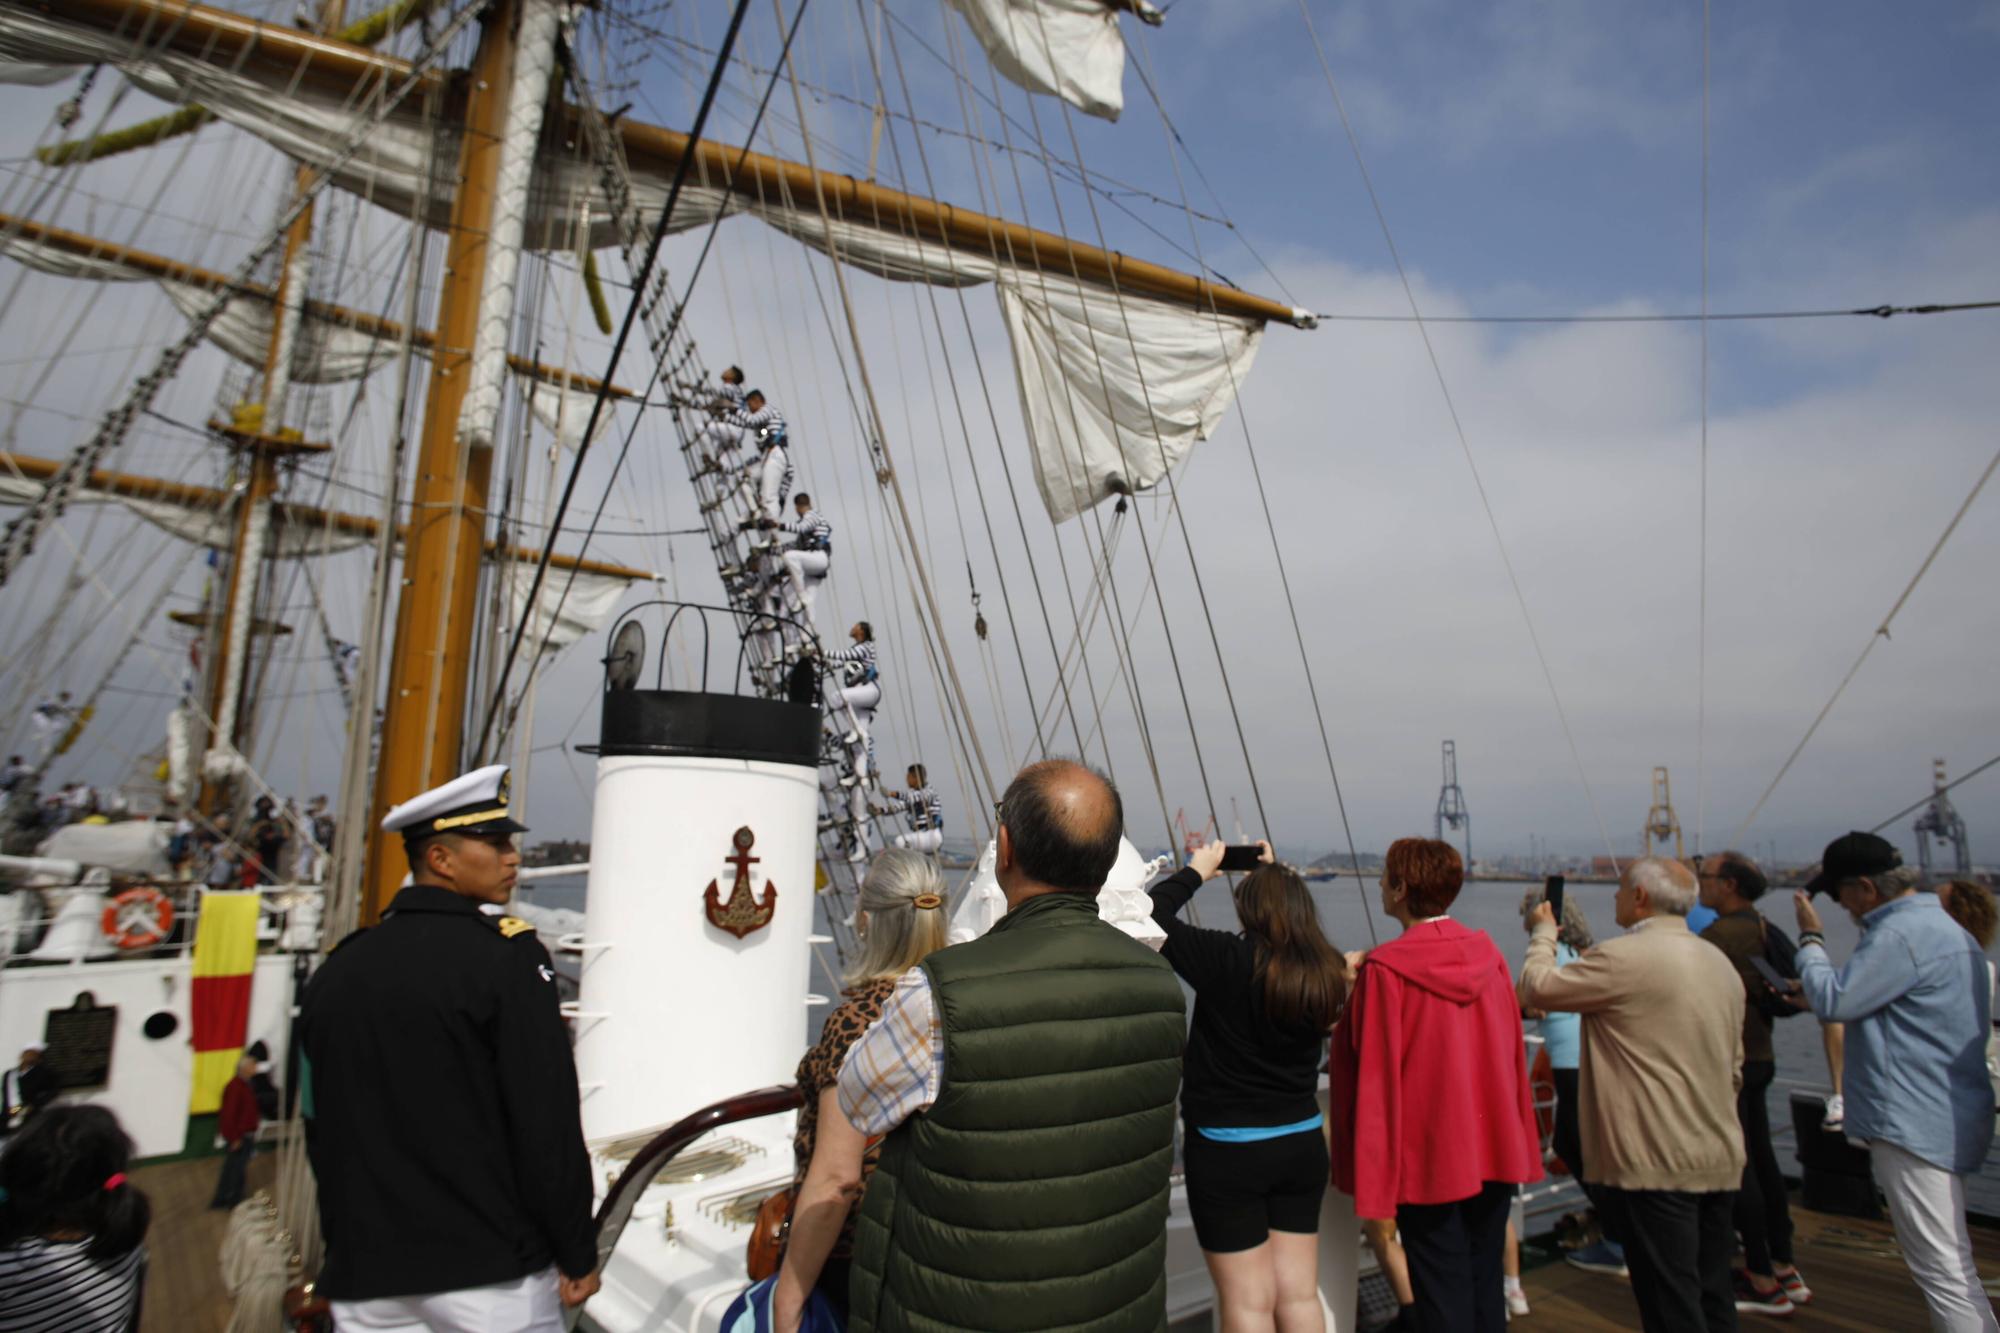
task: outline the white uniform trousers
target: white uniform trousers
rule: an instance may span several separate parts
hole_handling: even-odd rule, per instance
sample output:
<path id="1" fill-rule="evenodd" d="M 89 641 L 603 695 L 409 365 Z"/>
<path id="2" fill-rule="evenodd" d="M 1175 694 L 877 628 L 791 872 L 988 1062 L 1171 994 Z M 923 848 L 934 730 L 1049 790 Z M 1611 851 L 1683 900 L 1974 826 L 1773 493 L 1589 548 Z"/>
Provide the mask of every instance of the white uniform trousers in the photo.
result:
<path id="1" fill-rule="evenodd" d="M 1975 1265 L 1968 1228 L 1964 1178 L 1884 1140 L 1872 1140 L 1869 1145 L 1874 1179 L 1886 1197 L 1898 1244 L 1906 1264 L 1928 1307 L 1932 1329 L 1942 1333 L 1991 1333 L 1999 1326 Z"/>
<path id="2" fill-rule="evenodd" d="M 812 613 L 812 607 L 820 587 L 827 577 L 830 564 L 830 553 L 823 550 L 794 550 L 783 551 L 783 570 L 797 595 L 804 622 L 809 629 L 815 628 Z"/>
<path id="3" fill-rule="evenodd" d="M 941 848 L 942 838 L 942 830 L 933 828 L 909 832 L 896 836 L 893 843 L 899 848 L 930 854 L 934 854 Z"/>
<path id="4" fill-rule="evenodd" d="M 761 516 L 774 522 L 783 520 L 782 506 L 784 499 L 781 489 L 788 462 L 784 446 L 774 446 L 764 451 L 758 473 L 759 512 Z"/>
<path id="5" fill-rule="evenodd" d="M 872 742 L 870 734 L 876 710 L 883 698 L 879 682 L 870 682 L 844 687 L 840 692 L 840 702 L 834 711 L 834 722 L 844 735 L 852 735 L 854 739 L 846 743 L 850 769 L 860 779 L 848 788 L 850 815 L 859 827 L 868 815 L 866 790 L 872 767 Z"/>
<path id="6" fill-rule="evenodd" d="M 715 419 L 699 429 L 695 437 L 697 446 L 705 451 L 722 450 L 733 450 L 739 447 L 742 441 L 742 429 Z"/>
<path id="7" fill-rule="evenodd" d="M 556 1270 L 552 1265 L 539 1272 L 510 1282 L 454 1291 L 352 1302 L 330 1301 L 336 1333 L 563 1333 L 564 1323 Z"/>

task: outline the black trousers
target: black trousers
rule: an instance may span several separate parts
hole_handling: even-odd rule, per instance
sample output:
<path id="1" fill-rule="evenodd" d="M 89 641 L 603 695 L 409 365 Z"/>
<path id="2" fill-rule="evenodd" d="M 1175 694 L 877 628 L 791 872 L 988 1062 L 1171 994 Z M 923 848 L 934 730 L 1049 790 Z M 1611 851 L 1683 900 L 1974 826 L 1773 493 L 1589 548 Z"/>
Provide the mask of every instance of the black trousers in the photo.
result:
<path id="1" fill-rule="evenodd" d="M 1621 1243 L 1616 1224 L 1605 1208 L 1600 1197 L 1603 1187 L 1588 1183 L 1585 1178 L 1580 1135 L 1579 1070 L 1573 1069 L 1551 1069 L 1557 1098 L 1552 1146 L 1597 1212 L 1603 1237 L 1614 1243 Z"/>
<path id="2" fill-rule="evenodd" d="M 255 1139 L 246 1135 L 241 1147 L 229 1150 L 225 1155 L 220 1171 L 211 1207 L 233 1207 L 242 1201 L 246 1191 L 247 1171 L 255 1151 Z"/>
<path id="3" fill-rule="evenodd" d="M 1793 1265 L 1792 1228 L 1785 1182 L 1771 1138 L 1767 1094 L 1776 1073 L 1773 1061 L 1746 1062 L 1736 1105 L 1748 1158 L 1735 1205 L 1735 1227 L 1742 1238 L 1747 1269 L 1754 1274 L 1775 1276 L 1774 1264 Z"/>
<path id="4" fill-rule="evenodd" d="M 1396 1218 L 1408 1265 L 1414 1303 L 1404 1311 L 1405 1325 L 1422 1333 L 1502 1333 L 1507 1321 L 1502 1284 L 1505 1227 L 1516 1186 L 1488 1181 L 1478 1195 L 1442 1205 L 1399 1205 Z"/>
<path id="5" fill-rule="evenodd" d="M 1734 1192 L 1629 1191 L 1600 1186 L 1603 1205 L 1618 1221 L 1634 1296 L 1645 1333 L 1733 1333 L 1738 1328 L 1730 1265 L 1734 1243 L 1733 1224 Z"/>

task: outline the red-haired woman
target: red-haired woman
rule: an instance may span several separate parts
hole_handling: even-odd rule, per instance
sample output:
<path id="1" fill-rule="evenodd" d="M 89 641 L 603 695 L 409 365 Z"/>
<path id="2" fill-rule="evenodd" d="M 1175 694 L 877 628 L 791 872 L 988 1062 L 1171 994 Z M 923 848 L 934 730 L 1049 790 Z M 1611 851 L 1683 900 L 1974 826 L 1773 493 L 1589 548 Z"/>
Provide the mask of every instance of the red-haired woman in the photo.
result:
<path id="1" fill-rule="evenodd" d="M 1323 1044 L 1344 1002 L 1347 978 L 1344 958 L 1326 941 L 1305 884 L 1292 868 L 1276 864 L 1267 842 L 1260 863 L 1235 889 L 1235 910 L 1242 932 L 1196 928 L 1177 916 L 1197 889 L 1218 872 L 1225 846 L 1218 841 L 1193 852 L 1187 866 L 1152 889 L 1153 918 L 1168 934 L 1161 953 L 1197 994 L 1185 1058 L 1181 1105 L 1185 1126 L 1183 1156 L 1191 1217 L 1219 1298 L 1218 1328 L 1233 1333 L 1324 1333 L 1316 1282 L 1317 1233 L 1328 1159 L 1316 1086 Z"/>
<path id="2" fill-rule="evenodd" d="M 1459 924 L 1447 915 L 1465 879 L 1458 853 L 1441 840 L 1400 839 L 1389 847 L 1380 886 L 1383 911 L 1402 926 L 1402 934 L 1367 954 L 1331 1044 L 1332 1178 L 1364 1219 L 1394 1219 L 1403 1241 L 1415 1303 L 1403 1312 L 1406 1326 L 1441 1333 L 1499 1333 L 1507 1318 L 1502 1292 L 1502 1253 L 1509 1206 L 1516 1187 L 1542 1176 L 1519 1011 L 1507 963 L 1489 936 Z"/>

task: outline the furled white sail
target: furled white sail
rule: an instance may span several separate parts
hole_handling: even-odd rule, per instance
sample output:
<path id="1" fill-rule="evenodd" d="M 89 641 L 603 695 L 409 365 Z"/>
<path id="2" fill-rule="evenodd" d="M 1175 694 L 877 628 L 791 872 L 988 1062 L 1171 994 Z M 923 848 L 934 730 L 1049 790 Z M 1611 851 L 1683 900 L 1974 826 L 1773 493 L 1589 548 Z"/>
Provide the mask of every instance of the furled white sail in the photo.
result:
<path id="1" fill-rule="evenodd" d="M 1103 0 L 946 0 L 965 20 L 995 69 L 1010 81 L 1032 93 L 1057 96 L 1089 114 L 1115 122 L 1121 113 L 1125 49 L 1115 10 Z"/>
<path id="2" fill-rule="evenodd" d="M 537 644 L 546 639 L 549 652 L 556 652 L 582 638 L 593 635 L 607 623 L 629 585 L 626 579 L 580 570 L 572 574 L 551 567 L 535 597 L 529 631 Z M 516 624 L 529 615 L 527 593 L 534 579 L 534 561 L 511 562 L 506 578 L 512 618 Z"/>
<path id="3" fill-rule="evenodd" d="M 1250 368 L 1262 336 L 1261 323 L 1200 312 L 1145 299 L 1115 296 L 1104 289 L 1051 281 L 1032 273 L 1009 273 L 997 284 L 1014 354 L 1023 415 L 1028 428 L 1039 491 L 1050 516 L 1058 523 L 1108 498 L 1153 487 L 1216 427 Z"/>

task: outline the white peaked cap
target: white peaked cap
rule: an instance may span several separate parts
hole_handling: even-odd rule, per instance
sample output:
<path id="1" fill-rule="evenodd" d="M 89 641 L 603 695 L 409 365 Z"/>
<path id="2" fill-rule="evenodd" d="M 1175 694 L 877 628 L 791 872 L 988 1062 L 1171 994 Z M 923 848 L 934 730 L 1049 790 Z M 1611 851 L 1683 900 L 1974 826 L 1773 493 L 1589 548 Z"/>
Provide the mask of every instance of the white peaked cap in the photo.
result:
<path id="1" fill-rule="evenodd" d="M 501 763 L 480 768 L 393 807 L 384 818 L 380 827 L 387 832 L 400 832 L 407 838 L 419 838 L 446 831 L 473 834 L 526 832 L 526 827 L 511 818 L 509 811 L 509 767 Z"/>

